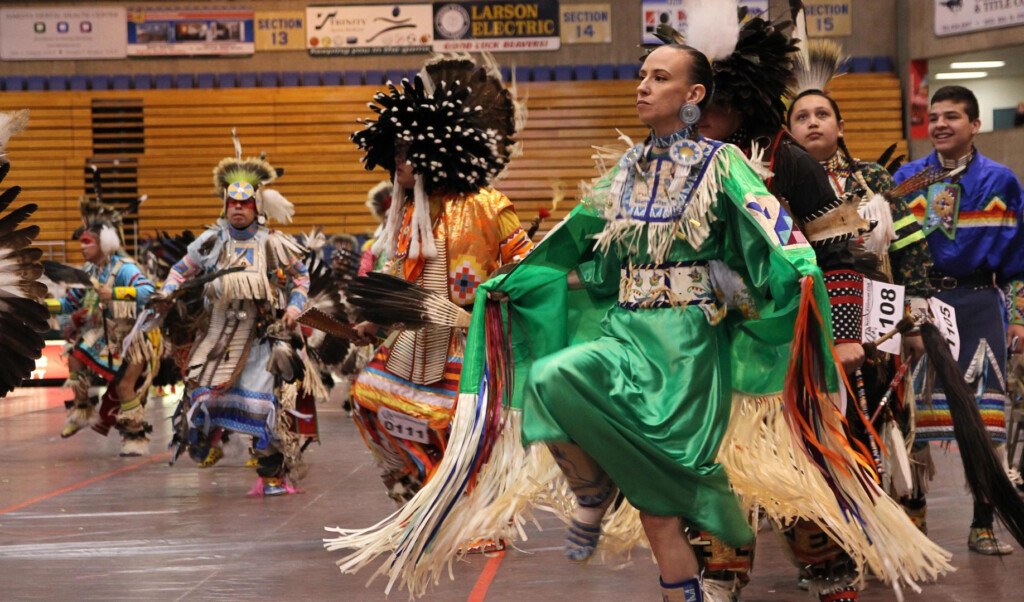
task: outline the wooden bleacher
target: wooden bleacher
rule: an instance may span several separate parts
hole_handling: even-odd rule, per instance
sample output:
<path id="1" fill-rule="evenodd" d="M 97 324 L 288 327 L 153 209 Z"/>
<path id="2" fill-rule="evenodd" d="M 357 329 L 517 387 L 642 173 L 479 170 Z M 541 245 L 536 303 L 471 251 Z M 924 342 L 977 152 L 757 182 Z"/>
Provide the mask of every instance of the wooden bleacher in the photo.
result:
<path id="1" fill-rule="evenodd" d="M 141 154 L 131 155 L 138 161 L 138 192 L 149 196 L 139 213 L 139 232 L 198 230 L 217 219 L 220 203 L 212 194 L 212 169 L 220 159 L 234 153 L 229 131 L 236 126 L 245 155 L 267 151 L 270 162 L 286 171 L 275 187 L 297 206 L 295 223 L 282 229 L 295 233 L 320 225 L 330 233 L 370 234 L 376 226 L 364 205 L 367 190 L 387 175 L 383 171 L 365 172 L 349 135 L 361 127 L 355 119 L 372 115 L 365 105 L 376 88 L 367 86 L 289 88 L 32 92 L 0 92 L 0 110 L 31 108 L 29 129 L 9 143 L 12 170 L 5 184 L 23 186 L 22 200 L 40 204 L 36 217 L 42 228 L 40 240 L 68 241 L 80 221 L 76 204 L 87 188 L 82 168 L 91 157 L 110 159 L 121 143 L 116 120 L 94 134 L 93 104 L 121 101 L 142 106 Z M 561 182 L 568 199 L 575 198 L 578 181 L 594 176 L 591 145 L 616 145 L 616 128 L 639 142 L 646 133 L 635 113 L 635 82 L 629 80 L 522 83 L 518 89 L 529 110 L 526 129 L 521 133 L 524 154 L 513 162 L 499 188 L 512 198 L 524 222 L 550 203 L 552 183 Z M 890 74 L 848 74 L 835 80 L 833 94 L 845 115 L 847 144 L 854 155 L 873 160 L 892 142 L 900 141 L 900 152 L 907 151 L 902 135 L 902 104 L 898 78 Z M 567 199 L 555 216 L 561 216 L 573 205 Z"/>

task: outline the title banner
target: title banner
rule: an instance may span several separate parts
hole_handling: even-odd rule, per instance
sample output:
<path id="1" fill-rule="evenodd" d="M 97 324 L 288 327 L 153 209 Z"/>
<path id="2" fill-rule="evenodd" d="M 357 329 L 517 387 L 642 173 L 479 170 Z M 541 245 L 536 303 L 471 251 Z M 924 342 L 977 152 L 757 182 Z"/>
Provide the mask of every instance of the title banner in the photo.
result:
<path id="1" fill-rule="evenodd" d="M 936 36 L 946 36 L 1019 25 L 1024 25 L 1024 0 L 935 0 L 935 9 L 934 28 Z"/>
<path id="2" fill-rule="evenodd" d="M 122 7 L 44 7 L 40 8 L 0 8 L 0 60 L 55 60 L 92 59 L 118 59 L 127 57 L 126 40 L 126 10 Z"/>
<path id="3" fill-rule="evenodd" d="M 254 12 L 250 9 L 184 9 L 152 8 L 129 9 L 128 14 L 128 56 L 200 56 L 249 55 L 254 53 Z"/>
<path id="4" fill-rule="evenodd" d="M 659 25 L 664 24 L 671 26 L 685 36 L 686 32 L 686 12 L 687 2 L 683 0 L 642 0 L 642 32 L 644 44 L 657 44 L 661 41 L 654 35 Z M 739 5 L 748 8 L 748 18 L 759 17 L 768 19 L 768 10 L 769 0 L 739 0 Z"/>
<path id="5" fill-rule="evenodd" d="M 431 4 L 378 5 L 311 6 L 306 8 L 306 47 L 312 56 L 347 55 L 373 55 L 430 53 L 433 37 Z"/>
<path id="6" fill-rule="evenodd" d="M 492 52 L 557 50 L 560 46 L 560 20 L 559 5 L 556 0 L 537 0 L 514 2 L 459 2 L 437 3 L 433 4 L 434 50 L 438 52 L 465 51 L 488 51 Z"/>

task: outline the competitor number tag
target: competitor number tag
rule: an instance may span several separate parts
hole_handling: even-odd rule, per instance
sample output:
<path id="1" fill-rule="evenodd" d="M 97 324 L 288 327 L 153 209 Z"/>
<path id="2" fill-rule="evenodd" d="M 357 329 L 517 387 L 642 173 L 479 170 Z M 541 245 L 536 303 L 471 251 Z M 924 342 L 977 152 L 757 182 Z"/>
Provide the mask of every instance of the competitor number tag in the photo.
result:
<path id="1" fill-rule="evenodd" d="M 429 429 L 427 420 L 414 418 L 381 406 L 378 411 L 378 417 L 386 432 L 396 437 L 423 443 L 430 443 L 428 435 Z"/>
<path id="2" fill-rule="evenodd" d="M 931 314 L 931 320 L 939 330 L 943 337 L 950 347 L 950 351 L 953 358 L 959 360 L 960 340 L 957 324 L 955 309 L 950 305 L 943 302 L 935 297 L 933 297 L 928 300 L 929 313 Z"/>
<path id="3" fill-rule="evenodd" d="M 872 342 L 892 330 L 902 317 L 903 313 L 905 290 L 904 286 L 877 281 L 864 278 L 864 300 L 862 330 L 862 342 Z M 880 351 L 896 355 L 900 354 L 902 337 L 898 334 L 877 346 Z"/>

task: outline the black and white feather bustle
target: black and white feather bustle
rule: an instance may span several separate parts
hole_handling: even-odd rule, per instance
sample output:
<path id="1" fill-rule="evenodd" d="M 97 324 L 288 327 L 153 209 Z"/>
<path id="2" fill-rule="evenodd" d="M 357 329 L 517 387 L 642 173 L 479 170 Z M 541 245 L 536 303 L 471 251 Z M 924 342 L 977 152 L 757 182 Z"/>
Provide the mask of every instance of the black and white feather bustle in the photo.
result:
<path id="1" fill-rule="evenodd" d="M 383 326 L 415 329 L 430 327 L 468 328 L 471 314 L 442 295 L 396 277 L 377 272 L 371 272 L 352 282 L 346 289 L 346 299 L 359 320 L 366 320 Z"/>
<path id="2" fill-rule="evenodd" d="M 336 322 L 347 325 L 349 321 L 342 297 L 342 283 L 350 281 L 355 275 L 350 273 L 337 272 L 323 262 L 317 254 L 310 253 L 306 260 L 310 283 L 307 308 L 315 308 Z M 347 356 L 351 347 L 350 341 L 346 338 L 326 335 L 320 331 L 310 336 L 307 341 L 309 352 L 321 365 L 330 367 L 340 364 Z M 338 256 L 343 250 L 335 250 L 334 257 Z"/>
<path id="3" fill-rule="evenodd" d="M 305 370 L 305 365 L 299 352 L 304 346 L 301 336 L 294 332 L 286 332 L 272 328 L 267 338 L 271 341 L 271 355 L 267 366 L 267 370 L 285 383 L 293 383 L 303 378 Z"/>
<path id="4" fill-rule="evenodd" d="M 492 65 L 479 66 L 467 56 L 443 57 L 429 64 L 411 81 L 405 79 L 398 85 L 388 82 L 388 93 L 378 92 L 368 106 L 379 117 L 360 121 L 366 127 L 352 135 L 352 140 L 366 153 L 363 160 L 368 171 L 378 166 L 394 171 L 396 147 L 400 144 L 407 146 L 407 159 L 412 165 L 414 173 L 423 176 L 424 189 L 428 195 L 437 189 L 453 193 L 470 193 L 490 185 L 504 170 L 516 146 L 513 138 L 520 124 L 514 94 L 503 86 L 500 74 Z"/>
<path id="5" fill-rule="evenodd" d="M 47 308 L 39 302 L 46 293 L 46 287 L 38 281 L 44 271 L 39 262 L 42 254 L 41 249 L 29 247 L 39 232 L 39 226 L 20 227 L 37 209 L 36 204 L 27 204 L 12 210 L 7 210 L 20 192 L 20 187 L 14 186 L 0 194 L 0 276 L 0 358 L 0 397 L 4 396 L 27 379 L 35 368 L 35 360 L 40 357 L 45 343 L 42 333 L 49 330 Z M 0 183 L 6 177 L 10 169 L 9 162 L 0 165 Z"/>
<path id="6" fill-rule="evenodd" d="M 188 247 L 195 239 L 194 233 L 188 229 L 181 233 L 172 235 L 165 231 L 157 233 L 141 245 L 139 252 L 139 260 L 146 268 L 147 273 L 158 281 L 165 281 L 172 266 L 185 256 Z"/>

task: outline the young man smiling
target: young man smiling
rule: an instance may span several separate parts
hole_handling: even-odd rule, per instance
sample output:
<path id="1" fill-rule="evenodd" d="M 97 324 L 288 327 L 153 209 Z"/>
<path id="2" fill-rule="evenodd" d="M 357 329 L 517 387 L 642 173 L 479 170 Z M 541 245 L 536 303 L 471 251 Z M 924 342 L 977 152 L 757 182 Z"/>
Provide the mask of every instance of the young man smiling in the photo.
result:
<path id="1" fill-rule="evenodd" d="M 897 184 L 930 166 L 951 170 L 965 168 L 946 180 L 912 194 L 908 203 L 924 230 L 935 263 L 930 278 L 940 300 L 954 307 L 960 338 L 959 363 L 979 392 L 977 399 L 992 444 L 999 447 L 1006 441 L 1005 380 L 1007 348 L 1020 353 L 1024 336 L 1024 252 L 1024 228 L 1021 221 L 1024 199 L 1020 183 L 1008 168 L 981 155 L 972 143 L 980 127 L 978 103 L 973 91 L 957 85 L 940 88 L 931 98 L 928 133 L 935 151 L 926 157 L 905 165 L 893 176 Z M 928 441 L 953 441 L 952 422 L 944 393 L 937 386 L 930 402 L 919 403 L 915 452 L 926 453 Z M 977 499 L 968 542 L 969 550 L 988 555 L 1010 554 L 1013 548 L 997 540 L 992 531 L 994 510 L 986 501 Z M 925 507 L 923 495 L 916 502 L 923 523 Z M 1006 302 L 998 287 L 1004 288 Z"/>

